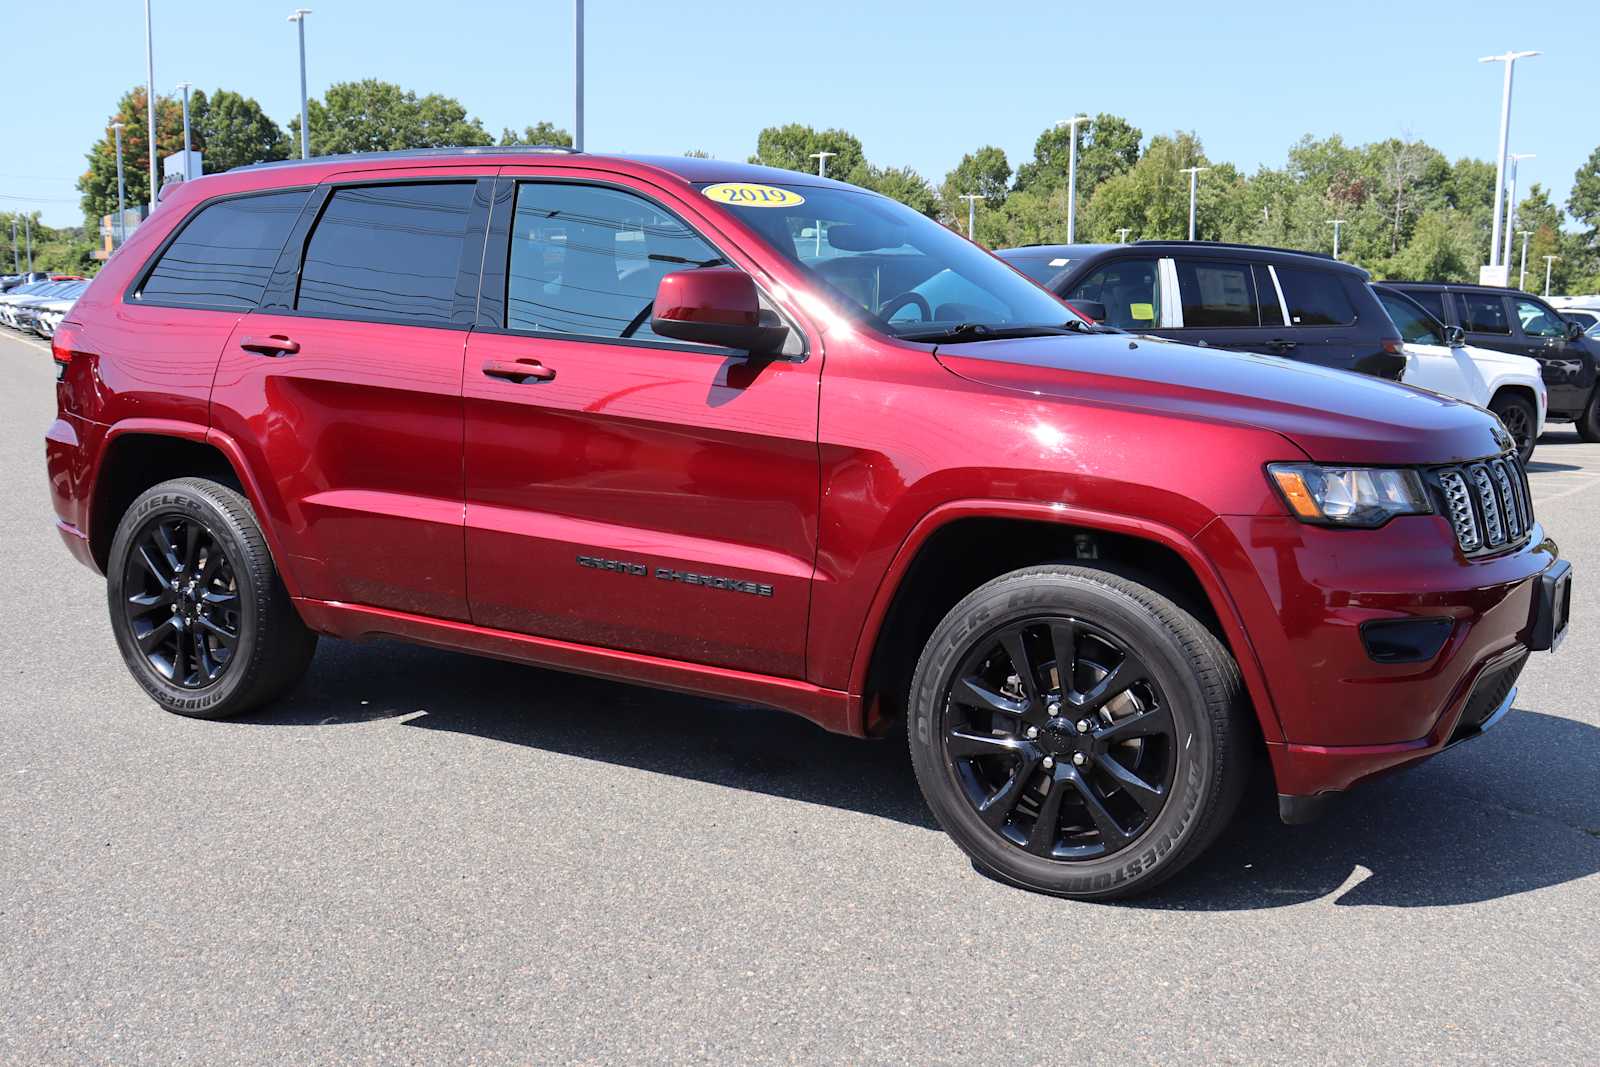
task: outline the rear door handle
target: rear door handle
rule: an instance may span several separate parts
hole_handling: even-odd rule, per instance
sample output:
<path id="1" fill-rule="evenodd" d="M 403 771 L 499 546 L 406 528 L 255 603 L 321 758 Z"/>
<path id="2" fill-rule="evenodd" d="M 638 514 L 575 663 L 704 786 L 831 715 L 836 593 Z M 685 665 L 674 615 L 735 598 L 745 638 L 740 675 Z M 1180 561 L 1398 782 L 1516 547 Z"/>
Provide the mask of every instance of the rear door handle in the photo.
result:
<path id="1" fill-rule="evenodd" d="M 503 360 L 491 359 L 483 364 L 482 371 L 487 376 L 511 381 L 517 384 L 534 384 L 551 381 L 556 376 L 556 372 L 534 359 Z"/>
<path id="2" fill-rule="evenodd" d="M 243 336 L 238 344 L 241 349 L 263 355 L 272 356 L 292 355 L 300 351 L 299 343 L 283 335 L 272 335 L 263 337 Z"/>
<path id="3" fill-rule="evenodd" d="M 1279 338 L 1280 339 L 1273 339 L 1267 342 L 1267 347 L 1279 351 L 1287 351 L 1291 350 L 1297 346 L 1298 342 L 1292 340 Z"/>

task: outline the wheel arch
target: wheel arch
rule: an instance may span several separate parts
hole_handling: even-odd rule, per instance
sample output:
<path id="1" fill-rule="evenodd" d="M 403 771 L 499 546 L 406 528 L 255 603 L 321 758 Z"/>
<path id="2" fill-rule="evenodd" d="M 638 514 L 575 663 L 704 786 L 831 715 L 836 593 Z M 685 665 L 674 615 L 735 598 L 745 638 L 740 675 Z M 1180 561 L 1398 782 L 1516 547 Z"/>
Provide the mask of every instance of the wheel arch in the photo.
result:
<path id="1" fill-rule="evenodd" d="M 945 505 L 926 516 L 905 540 L 882 581 L 869 613 L 852 663 L 849 690 L 862 734 L 883 733 L 903 718 L 911 671 L 932 629 L 956 602 L 984 582 L 1019 568 L 1051 562 L 1065 562 L 1107 570 L 1149 584 L 1194 615 L 1215 634 L 1238 663 L 1265 741 L 1281 740 L 1282 734 L 1258 659 L 1234 604 L 1208 561 L 1191 540 L 1168 526 L 1144 520 L 1074 509 L 996 501 L 969 501 Z"/>

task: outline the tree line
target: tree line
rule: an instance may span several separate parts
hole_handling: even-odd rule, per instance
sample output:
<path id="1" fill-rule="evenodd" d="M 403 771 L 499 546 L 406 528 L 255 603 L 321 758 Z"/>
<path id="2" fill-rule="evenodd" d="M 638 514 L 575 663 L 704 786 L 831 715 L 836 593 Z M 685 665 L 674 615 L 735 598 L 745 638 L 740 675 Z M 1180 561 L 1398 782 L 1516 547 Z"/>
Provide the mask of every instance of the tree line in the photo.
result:
<path id="1" fill-rule="evenodd" d="M 1352 146 L 1338 136 L 1304 138 L 1289 148 L 1283 166 L 1260 166 L 1253 174 L 1209 157 L 1196 133 L 1181 131 L 1149 136 L 1122 116 L 1102 112 L 1080 131 L 1077 180 L 1077 239 L 1095 242 L 1187 236 L 1188 167 L 1203 167 L 1197 194 L 1198 237 L 1331 252 L 1334 219 L 1341 219 L 1340 256 L 1384 277 L 1473 281 L 1488 252 L 1495 172 L 1492 161 L 1449 157 L 1409 136 Z M 979 195 L 974 239 L 990 248 L 1066 240 L 1069 134 L 1064 127 L 1049 127 L 1037 137 L 1031 157 L 1014 167 L 1002 149 L 988 144 L 965 154 L 937 185 L 910 168 L 871 162 L 859 138 L 847 131 L 787 123 L 760 130 L 750 162 L 815 173 L 818 152 L 829 152 L 828 175 L 875 190 L 965 233 L 969 214 L 964 195 Z M 494 135 L 454 97 L 417 93 L 375 78 L 335 84 L 308 104 L 313 155 L 464 145 L 572 143 L 570 133 L 547 121 Z M 1543 289 L 1544 256 L 1553 254 L 1552 292 L 1600 292 L 1600 147 L 1579 169 L 1564 208 L 1537 182 L 1519 191 L 1516 229 L 1529 231 L 1527 288 Z M 122 121 L 127 204 L 147 203 L 150 190 L 143 86 L 125 93 L 87 156 L 88 168 L 78 183 L 87 224 L 83 231 L 45 231 L 52 254 L 84 266 L 95 220 L 116 210 L 116 164 L 111 122 Z M 291 157 L 299 143 L 299 117 L 280 127 L 254 99 L 222 89 L 190 94 L 191 137 L 209 172 Z M 182 150 L 182 104 L 175 98 L 157 97 L 157 151 L 160 158 Z M 1517 281 L 1523 241 L 1513 238 L 1511 281 Z"/>

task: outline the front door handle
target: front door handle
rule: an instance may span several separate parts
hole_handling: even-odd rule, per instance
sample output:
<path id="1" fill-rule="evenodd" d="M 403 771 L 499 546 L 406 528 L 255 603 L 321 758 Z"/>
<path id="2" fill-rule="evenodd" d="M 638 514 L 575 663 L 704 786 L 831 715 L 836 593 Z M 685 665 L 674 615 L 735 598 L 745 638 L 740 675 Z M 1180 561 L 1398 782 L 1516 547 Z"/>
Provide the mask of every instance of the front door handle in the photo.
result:
<path id="1" fill-rule="evenodd" d="M 292 355 L 300 351 L 299 343 L 281 334 L 262 337 L 243 336 L 238 344 L 241 349 L 263 355 L 272 356 Z"/>
<path id="2" fill-rule="evenodd" d="M 536 359 L 507 360 L 491 359 L 483 364 L 482 371 L 487 376 L 511 381 L 517 384 L 535 384 L 553 380 L 556 374 L 554 370 L 546 367 Z"/>
<path id="3" fill-rule="evenodd" d="M 1267 341 L 1267 347 L 1277 351 L 1288 351 L 1293 349 L 1297 346 L 1298 342 L 1287 339 L 1278 338 Z"/>

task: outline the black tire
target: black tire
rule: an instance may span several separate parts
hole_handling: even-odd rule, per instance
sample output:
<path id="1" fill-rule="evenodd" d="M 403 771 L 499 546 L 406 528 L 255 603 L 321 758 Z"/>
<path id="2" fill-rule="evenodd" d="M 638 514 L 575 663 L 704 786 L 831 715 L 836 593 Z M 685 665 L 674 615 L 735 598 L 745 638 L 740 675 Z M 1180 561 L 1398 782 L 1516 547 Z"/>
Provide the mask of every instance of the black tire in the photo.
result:
<path id="1" fill-rule="evenodd" d="M 1578 434 L 1583 441 L 1590 443 L 1600 443 L 1600 388 L 1597 388 L 1585 410 L 1576 417 L 1575 422 Z"/>
<path id="2" fill-rule="evenodd" d="M 1530 461 L 1537 441 L 1537 412 L 1533 403 L 1520 393 L 1501 391 L 1492 398 L 1488 409 L 1498 417 L 1515 442 L 1520 460 L 1525 465 Z"/>
<path id="3" fill-rule="evenodd" d="M 1056 895 L 1085 899 L 1110 899 L 1145 892 L 1178 872 L 1202 852 L 1233 816 L 1251 772 L 1247 705 L 1236 663 L 1204 625 L 1166 597 L 1122 575 L 1078 566 L 1051 565 L 1018 570 L 985 584 L 958 603 L 936 627 L 917 664 L 911 686 L 909 743 L 917 779 L 937 820 L 977 866 L 1008 883 Z M 1128 745 L 1139 745 L 1132 776 L 1142 786 L 1120 790 L 1105 761 L 1122 762 Z M 1155 719 L 1165 707 L 1171 736 L 1152 734 L 1101 743 L 1136 723 Z M 1018 698 L 1008 709 L 1054 704 L 1067 714 L 995 712 L 1007 690 L 987 687 L 1002 676 Z M 1135 665 L 1120 684 L 1133 686 L 1098 705 L 1089 698 L 1128 664 Z M 985 648 L 1010 648 L 1013 632 L 1024 647 L 997 661 Z M 1065 686 L 1055 667 L 1069 648 L 1074 661 Z M 1118 699 L 1135 706 L 1120 720 L 1107 711 Z M 1021 655 L 1036 688 L 1010 667 Z M 990 736 L 967 720 L 988 716 Z M 994 820 L 1004 794 L 1014 806 Z M 1163 777 L 1160 797 L 1144 778 Z M 1056 659 L 1045 664 L 1036 653 L 1054 648 Z M 1011 746 L 1006 755 L 992 755 L 989 745 Z M 1070 647 L 1058 642 L 1063 631 L 1072 633 Z M 1003 781 L 986 801 L 976 797 Z M 1119 791 L 1122 815 L 1112 809 Z"/>
<path id="4" fill-rule="evenodd" d="M 120 520 L 110 551 L 107 588 L 112 627 L 121 653 L 132 674 L 159 705 L 171 712 L 197 718 L 221 719 L 251 711 L 281 696 L 302 677 L 313 656 L 318 638 L 301 621 L 282 583 L 249 503 L 236 490 L 201 478 L 182 478 L 158 484 L 137 498 Z"/>

